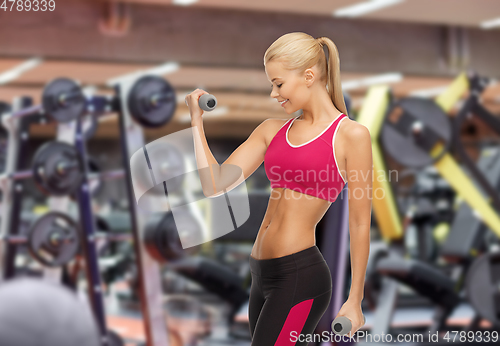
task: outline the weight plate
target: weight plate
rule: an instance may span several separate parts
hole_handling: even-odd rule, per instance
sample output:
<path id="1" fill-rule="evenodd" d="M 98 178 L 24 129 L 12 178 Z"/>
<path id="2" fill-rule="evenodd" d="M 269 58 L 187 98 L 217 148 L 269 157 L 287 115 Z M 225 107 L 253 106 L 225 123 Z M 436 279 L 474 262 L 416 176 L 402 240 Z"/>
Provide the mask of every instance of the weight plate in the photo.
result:
<path id="1" fill-rule="evenodd" d="M 469 302 L 475 310 L 481 317 L 486 319 L 497 327 L 500 327 L 500 295 L 498 289 L 500 282 L 500 252 L 486 253 L 475 259 L 467 273 L 465 281 L 466 292 Z"/>
<path id="2" fill-rule="evenodd" d="M 70 216 L 62 213 L 53 211 L 46 214 L 39 218 L 30 228 L 28 236 L 28 248 L 33 257 L 41 263 L 50 267 L 59 267 L 69 262 L 75 257 L 79 250 L 80 244 L 79 233 L 77 225 Z"/>
<path id="3" fill-rule="evenodd" d="M 50 82 L 44 89 L 42 97 L 42 104 L 45 112 L 58 122 L 63 123 L 69 122 L 78 118 L 85 112 L 86 106 L 86 99 L 79 85 L 73 80 L 66 78 L 58 78 Z"/>
<path id="4" fill-rule="evenodd" d="M 73 193 L 80 187 L 82 180 L 82 167 L 81 158 L 75 147 L 63 142 L 53 141 L 46 143 L 39 148 L 34 155 L 32 165 L 34 181 L 39 189 L 43 192 L 50 195 L 61 196 Z M 61 169 L 63 165 L 67 169 Z"/>
<path id="5" fill-rule="evenodd" d="M 383 146 L 392 157 L 401 164 L 407 167 L 419 168 L 431 165 L 438 160 L 449 150 L 452 139 L 451 124 L 445 112 L 432 100 L 414 97 L 409 97 L 398 100 L 390 109 L 387 114 L 381 133 Z M 442 142 L 442 148 L 438 153 L 430 154 L 430 149 L 438 142 Z"/>
<path id="6" fill-rule="evenodd" d="M 194 237 L 200 240 L 202 229 L 198 222 L 190 213 L 186 212 L 176 211 L 175 215 L 179 222 L 181 229 L 178 229 L 172 211 L 157 214 L 147 225 L 144 234 L 144 240 L 147 251 L 155 260 L 162 262 L 168 260 L 175 260 L 187 256 L 193 255 L 199 251 L 200 246 L 194 246 L 183 250 L 181 237 Z"/>
<path id="7" fill-rule="evenodd" d="M 142 77 L 135 82 L 129 93 L 127 103 L 128 107 L 133 118 L 140 124 L 146 127 L 155 128 L 166 124 L 171 120 L 176 110 L 177 102 L 174 89 L 166 80 L 160 77 L 148 75 Z"/>

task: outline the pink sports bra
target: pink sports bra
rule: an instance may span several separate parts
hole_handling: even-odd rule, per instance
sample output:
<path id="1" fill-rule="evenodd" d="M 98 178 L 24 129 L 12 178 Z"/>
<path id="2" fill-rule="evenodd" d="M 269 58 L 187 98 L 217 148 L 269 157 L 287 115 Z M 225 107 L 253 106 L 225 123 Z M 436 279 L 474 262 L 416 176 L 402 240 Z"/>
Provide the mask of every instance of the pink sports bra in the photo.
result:
<path id="1" fill-rule="evenodd" d="M 271 183 L 271 188 L 286 188 L 332 202 L 335 201 L 347 182 L 340 173 L 334 151 L 334 142 L 338 126 L 347 116 L 342 113 L 319 135 L 305 143 L 298 145 L 291 144 L 288 139 L 288 132 L 292 124 L 298 117 L 292 118 L 283 125 L 274 137 L 269 145 L 265 154 L 264 163 L 266 174 Z"/>

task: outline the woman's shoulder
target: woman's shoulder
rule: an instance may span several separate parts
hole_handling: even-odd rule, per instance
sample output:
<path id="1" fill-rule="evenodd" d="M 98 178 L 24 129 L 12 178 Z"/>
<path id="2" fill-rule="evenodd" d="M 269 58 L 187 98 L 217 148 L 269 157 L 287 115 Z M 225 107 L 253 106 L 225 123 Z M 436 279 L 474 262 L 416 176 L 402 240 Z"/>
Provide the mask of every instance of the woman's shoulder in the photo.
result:
<path id="1" fill-rule="evenodd" d="M 338 135 L 344 143 L 349 144 L 355 145 L 364 142 L 371 142 L 371 138 L 370 133 L 367 127 L 347 117 L 342 123 L 338 130 Z"/>
<path id="2" fill-rule="evenodd" d="M 260 126 L 262 127 L 265 134 L 268 139 L 272 139 L 279 131 L 291 118 L 284 119 L 276 118 L 268 118 L 262 122 Z"/>
<path id="3" fill-rule="evenodd" d="M 367 127 L 353 120 L 348 117 L 346 117 L 339 129 L 339 133 L 342 133 L 350 139 L 354 140 L 359 139 L 365 138 L 365 137 L 370 135 L 369 131 Z"/>

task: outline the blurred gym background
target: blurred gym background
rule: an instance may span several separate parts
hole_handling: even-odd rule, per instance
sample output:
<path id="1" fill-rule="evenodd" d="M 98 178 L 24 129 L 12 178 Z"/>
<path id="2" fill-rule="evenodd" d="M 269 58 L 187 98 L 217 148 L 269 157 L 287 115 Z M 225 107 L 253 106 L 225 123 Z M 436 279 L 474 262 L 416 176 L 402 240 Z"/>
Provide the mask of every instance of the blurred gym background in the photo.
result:
<path id="1" fill-rule="evenodd" d="M 217 108 L 203 116 L 208 143 L 219 163 L 223 162 L 264 119 L 288 117 L 270 93 L 270 84 L 264 72 L 263 55 L 271 43 L 286 32 L 303 31 L 314 37 L 328 36 L 339 49 L 342 83 L 350 118 L 366 125 L 372 134 L 375 172 L 397 172 L 389 180 L 385 174 L 373 188 L 383 192 L 383 198 L 374 201 L 372 216 L 372 244 L 363 309 L 368 321 L 361 329 L 373 333 L 422 333 L 450 330 L 492 332 L 500 327 L 498 238 L 500 234 L 498 192 L 500 180 L 499 154 L 500 74 L 500 2 L 485 0 L 324 0 L 310 1 L 134 0 L 120 1 L 90 0 L 0 1 L 0 102 L 6 115 L 13 110 L 16 97 L 30 98 L 33 105 L 41 104 L 45 87 L 59 77 L 76 81 L 87 95 L 115 96 L 114 85 L 131 76 L 151 73 L 168 81 L 175 92 L 175 112 L 165 125 L 142 128 L 144 144 L 191 126 L 185 96 L 198 87 L 217 97 Z M 181 258 L 202 259 L 206 262 L 176 262 L 177 254 L 159 261 L 165 328 L 171 345 L 250 345 L 246 308 L 249 280 L 248 258 L 267 205 L 270 189 L 263 165 L 247 181 L 251 213 L 248 222 L 229 234 L 208 243 L 186 256 L 177 248 Z M 146 300 L 140 297 L 136 258 L 132 239 L 105 244 L 98 253 L 107 327 L 120 336 L 116 345 L 161 345 L 148 335 L 153 323 L 144 317 Z M 132 233 L 129 197 L 124 179 L 101 180 L 92 195 L 92 209 L 99 232 Z M 118 110 L 101 116 L 86 144 L 92 171 L 101 172 L 124 168 Z M 29 179 L 25 179 L 18 234 L 29 233 L 34 221 L 51 210 L 47 196 Z M 95 301 L 89 299 L 84 272 L 74 259 L 65 264 L 60 285 L 70 287 L 95 312 Z M 29 161 L 43 143 L 53 140 L 60 130 L 56 123 L 31 123 L 25 154 Z M 21 244 L 16 255 L 16 273 L 1 285 L 17 277 L 39 277 L 43 265 Z M 347 298 L 350 272 L 348 238 L 335 243 L 345 251 L 343 262 L 331 255 L 332 278 L 342 273 L 337 293 Z M 317 226 L 318 245 L 328 260 L 329 240 L 336 237 L 336 208 L 332 205 L 332 213 Z M 4 172 L 8 153 L 8 132 L 2 129 L 0 168 Z M 386 119 L 398 109 L 412 125 L 391 126 Z M 332 305 L 317 331 L 328 331 L 336 312 Z M 438 136 L 444 146 L 433 153 Z M 79 253 L 80 265 L 85 267 L 86 254 Z M 3 238 L 10 231 L 2 224 Z M 204 210 L 202 222 L 210 222 Z M 158 222 L 159 228 L 172 227 Z M 328 345 L 328 341 L 309 344 Z"/>

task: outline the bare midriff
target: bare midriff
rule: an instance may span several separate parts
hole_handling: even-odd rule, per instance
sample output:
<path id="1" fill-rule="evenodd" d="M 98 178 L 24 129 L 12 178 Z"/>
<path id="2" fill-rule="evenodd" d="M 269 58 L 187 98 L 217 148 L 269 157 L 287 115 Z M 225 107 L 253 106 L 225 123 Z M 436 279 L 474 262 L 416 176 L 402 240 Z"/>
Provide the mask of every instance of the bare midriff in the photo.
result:
<path id="1" fill-rule="evenodd" d="M 251 256 L 256 259 L 268 259 L 286 256 L 314 246 L 316 244 L 315 235 L 316 226 L 328 209 L 332 202 L 285 188 L 274 188 L 271 192 L 270 198 L 266 212 L 253 247 L 251 252 Z"/>

